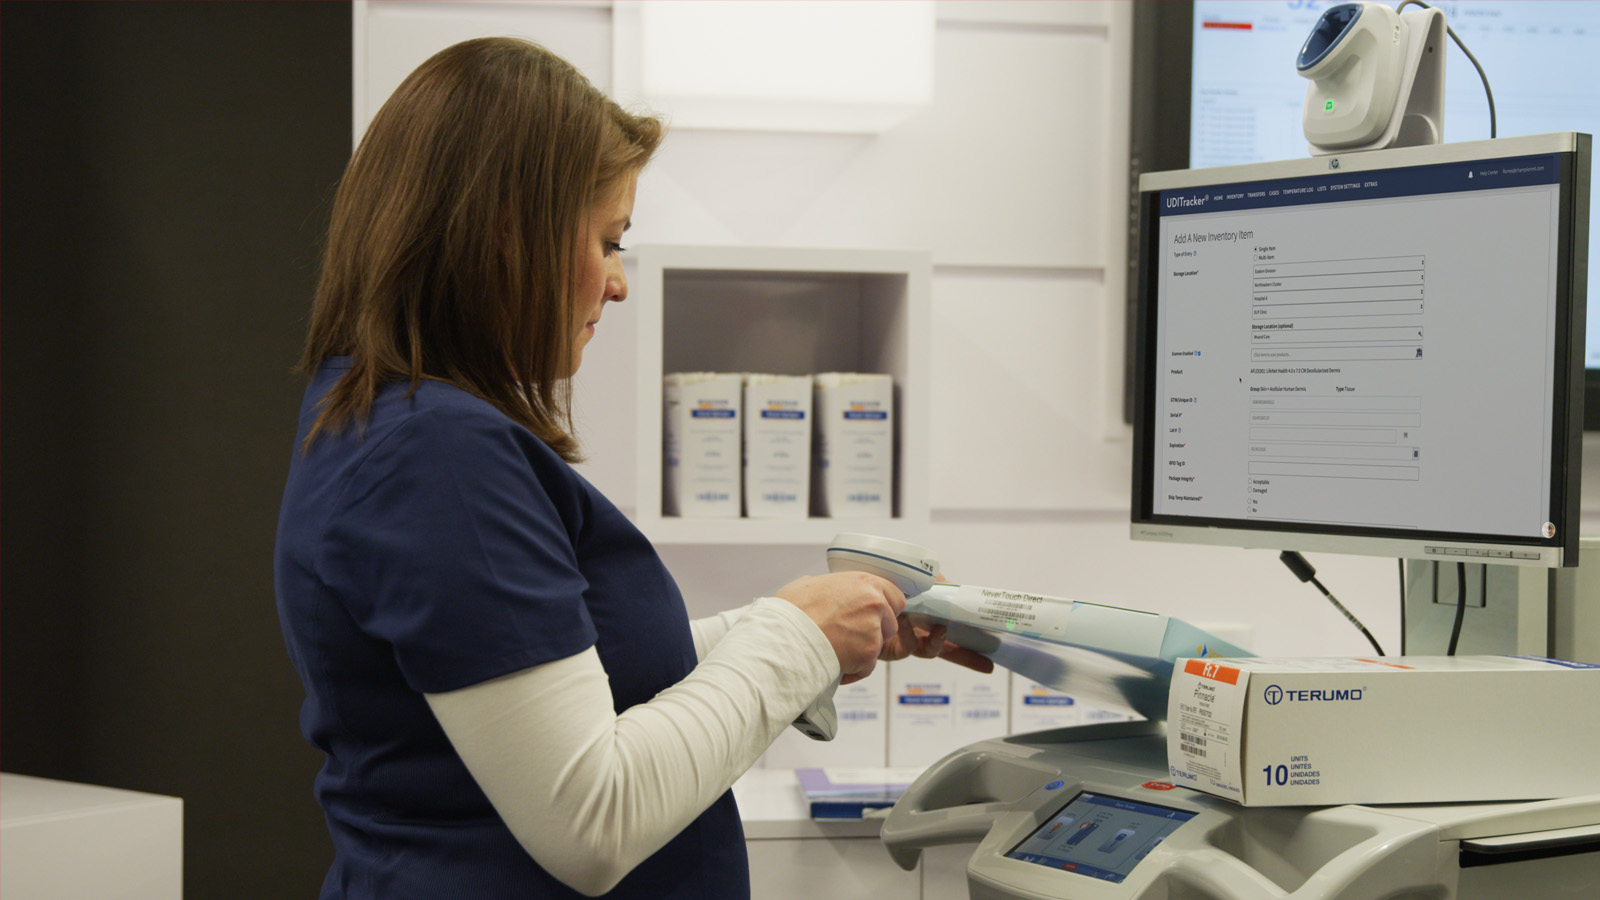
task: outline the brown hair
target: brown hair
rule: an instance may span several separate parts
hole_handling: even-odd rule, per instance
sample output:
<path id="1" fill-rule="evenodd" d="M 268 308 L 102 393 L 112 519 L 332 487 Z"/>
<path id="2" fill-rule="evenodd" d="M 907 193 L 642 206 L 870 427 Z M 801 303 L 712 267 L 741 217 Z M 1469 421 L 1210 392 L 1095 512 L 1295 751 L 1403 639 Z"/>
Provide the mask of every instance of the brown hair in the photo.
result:
<path id="1" fill-rule="evenodd" d="M 585 213 L 618 181 L 643 167 L 662 139 L 660 121 L 625 112 L 568 63 L 538 45 L 508 37 L 461 42 L 436 54 L 408 76 L 374 117 L 344 173 L 334 201 L 328 239 L 300 370 L 310 375 L 329 356 L 351 356 L 354 363 L 327 394 L 303 447 L 320 434 L 366 424 L 378 392 L 388 382 L 407 380 L 413 393 L 424 378 L 442 380 L 473 393 L 522 424 L 570 462 L 581 458 L 571 431 L 570 381 L 576 330 L 572 318 L 579 233 Z"/>

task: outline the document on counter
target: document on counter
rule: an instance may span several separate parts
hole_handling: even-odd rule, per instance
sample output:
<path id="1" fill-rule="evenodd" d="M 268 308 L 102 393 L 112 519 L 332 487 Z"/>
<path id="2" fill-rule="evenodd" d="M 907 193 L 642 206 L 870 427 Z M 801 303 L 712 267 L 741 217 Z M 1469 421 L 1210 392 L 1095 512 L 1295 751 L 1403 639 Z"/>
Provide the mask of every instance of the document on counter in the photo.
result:
<path id="1" fill-rule="evenodd" d="M 872 810 L 891 807 L 922 771 L 922 767 L 893 767 L 889 768 L 802 768 L 796 770 L 797 780 L 808 801 L 812 819 L 848 819 L 861 818 Z"/>

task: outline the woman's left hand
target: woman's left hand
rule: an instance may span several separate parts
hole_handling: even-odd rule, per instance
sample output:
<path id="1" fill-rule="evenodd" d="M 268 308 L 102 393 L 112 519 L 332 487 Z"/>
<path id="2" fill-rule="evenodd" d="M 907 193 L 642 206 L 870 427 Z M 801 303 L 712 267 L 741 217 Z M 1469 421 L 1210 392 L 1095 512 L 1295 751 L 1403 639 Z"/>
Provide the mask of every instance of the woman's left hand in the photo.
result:
<path id="1" fill-rule="evenodd" d="M 945 639 L 947 628 L 943 625 L 936 625 L 929 629 L 913 625 L 906 613 L 901 613 L 897 618 L 899 632 L 885 642 L 879 656 L 879 660 L 892 661 L 914 656 L 921 658 L 940 657 L 952 662 L 985 674 L 992 672 L 994 667 L 993 661 L 976 652 L 959 646 Z M 935 579 L 941 583 L 950 583 L 940 572 Z"/>
<path id="2" fill-rule="evenodd" d="M 902 614 L 897 617 L 899 632 L 884 643 L 878 658 L 885 661 L 901 660 L 911 656 L 922 658 L 939 657 L 982 673 L 991 673 L 995 665 L 991 660 L 973 651 L 959 646 L 945 639 L 946 629 L 945 625 L 937 625 L 928 630 L 914 625 L 906 615 Z"/>

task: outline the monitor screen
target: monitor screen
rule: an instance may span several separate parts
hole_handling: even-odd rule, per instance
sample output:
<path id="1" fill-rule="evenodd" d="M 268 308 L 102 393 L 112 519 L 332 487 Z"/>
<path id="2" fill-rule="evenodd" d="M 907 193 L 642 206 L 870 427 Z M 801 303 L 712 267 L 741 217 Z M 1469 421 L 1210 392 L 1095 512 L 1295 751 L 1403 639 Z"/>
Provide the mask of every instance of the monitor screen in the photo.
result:
<path id="1" fill-rule="evenodd" d="M 1582 388 L 1581 351 L 1587 249 L 1589 138 L 1569 133 L 1145 175 L 1141 180 L 1133 519 L 1134 538 L 1542 566 L 1576 565 Z"/>
<path id="2" fill-rule="evenodd" d="M 1178 827 L 1193 818 L 1197 813 L 1106 795 L 1081 792 L 1008 853 L 1008 858 L 1058 869 L 1113 883 L 1121 883 L 1148 854 Z"/>
<path id="3" fill-rule="evenodd" d="M 1338 0 L 1197 0 L 1135 5 L 1134 84 L 1136 103 L 1133 136 L 1135 171 L 1214 167 L 1308 156 L 1299 118 L 1308 83 L 1294 72 L 1294 59 L 1317 19 Z M 1575 3 L 1564 0 L 1475 0 L 1433 3 L 1486 72 L 1495 99 L 1495 132 L 1491 136 L 1488 98 L 1478 72 L 1453 40 L 1446 45 L 1444 138 L 1451 142 L 1568 131 L 1595 134 L 1600 127 L 1600 64 L 1600 3 Z M 1590 382 L 1588 428 L 1600 426 L 1600 316 L 1587 325 L 1585 360 Z"/>

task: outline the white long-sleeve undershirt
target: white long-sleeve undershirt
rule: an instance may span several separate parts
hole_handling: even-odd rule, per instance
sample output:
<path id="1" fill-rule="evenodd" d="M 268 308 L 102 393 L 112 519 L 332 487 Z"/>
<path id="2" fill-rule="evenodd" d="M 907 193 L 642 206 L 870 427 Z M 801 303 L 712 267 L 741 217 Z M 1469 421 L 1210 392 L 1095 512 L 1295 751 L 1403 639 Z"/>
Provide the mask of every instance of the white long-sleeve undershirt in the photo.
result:
<path id="1" fill-rule="evenodd" d="M 692 637 L 698 660 L 704 660 L 708 654 L 736 623 L 742 619 L 751 608 L 751 604 L 720 612 L 712 616 L 690 621 Z"/>
<path id="2" fill-rule="evenodd" d="M 453 692 L 426 695 L 427 701 L 459 756 L 517 839 L 539 865 L 567 885 L 591 897 L 606 892 L 709 807 L 841 672 L 836 654 L 822 632 L 803 611 L 783 599 L 762 598 L 745 607 L 691 623 L 699 664 L 687 677 L 650 700 L 616 715 L 607 676 L 594 649 Z"/>

